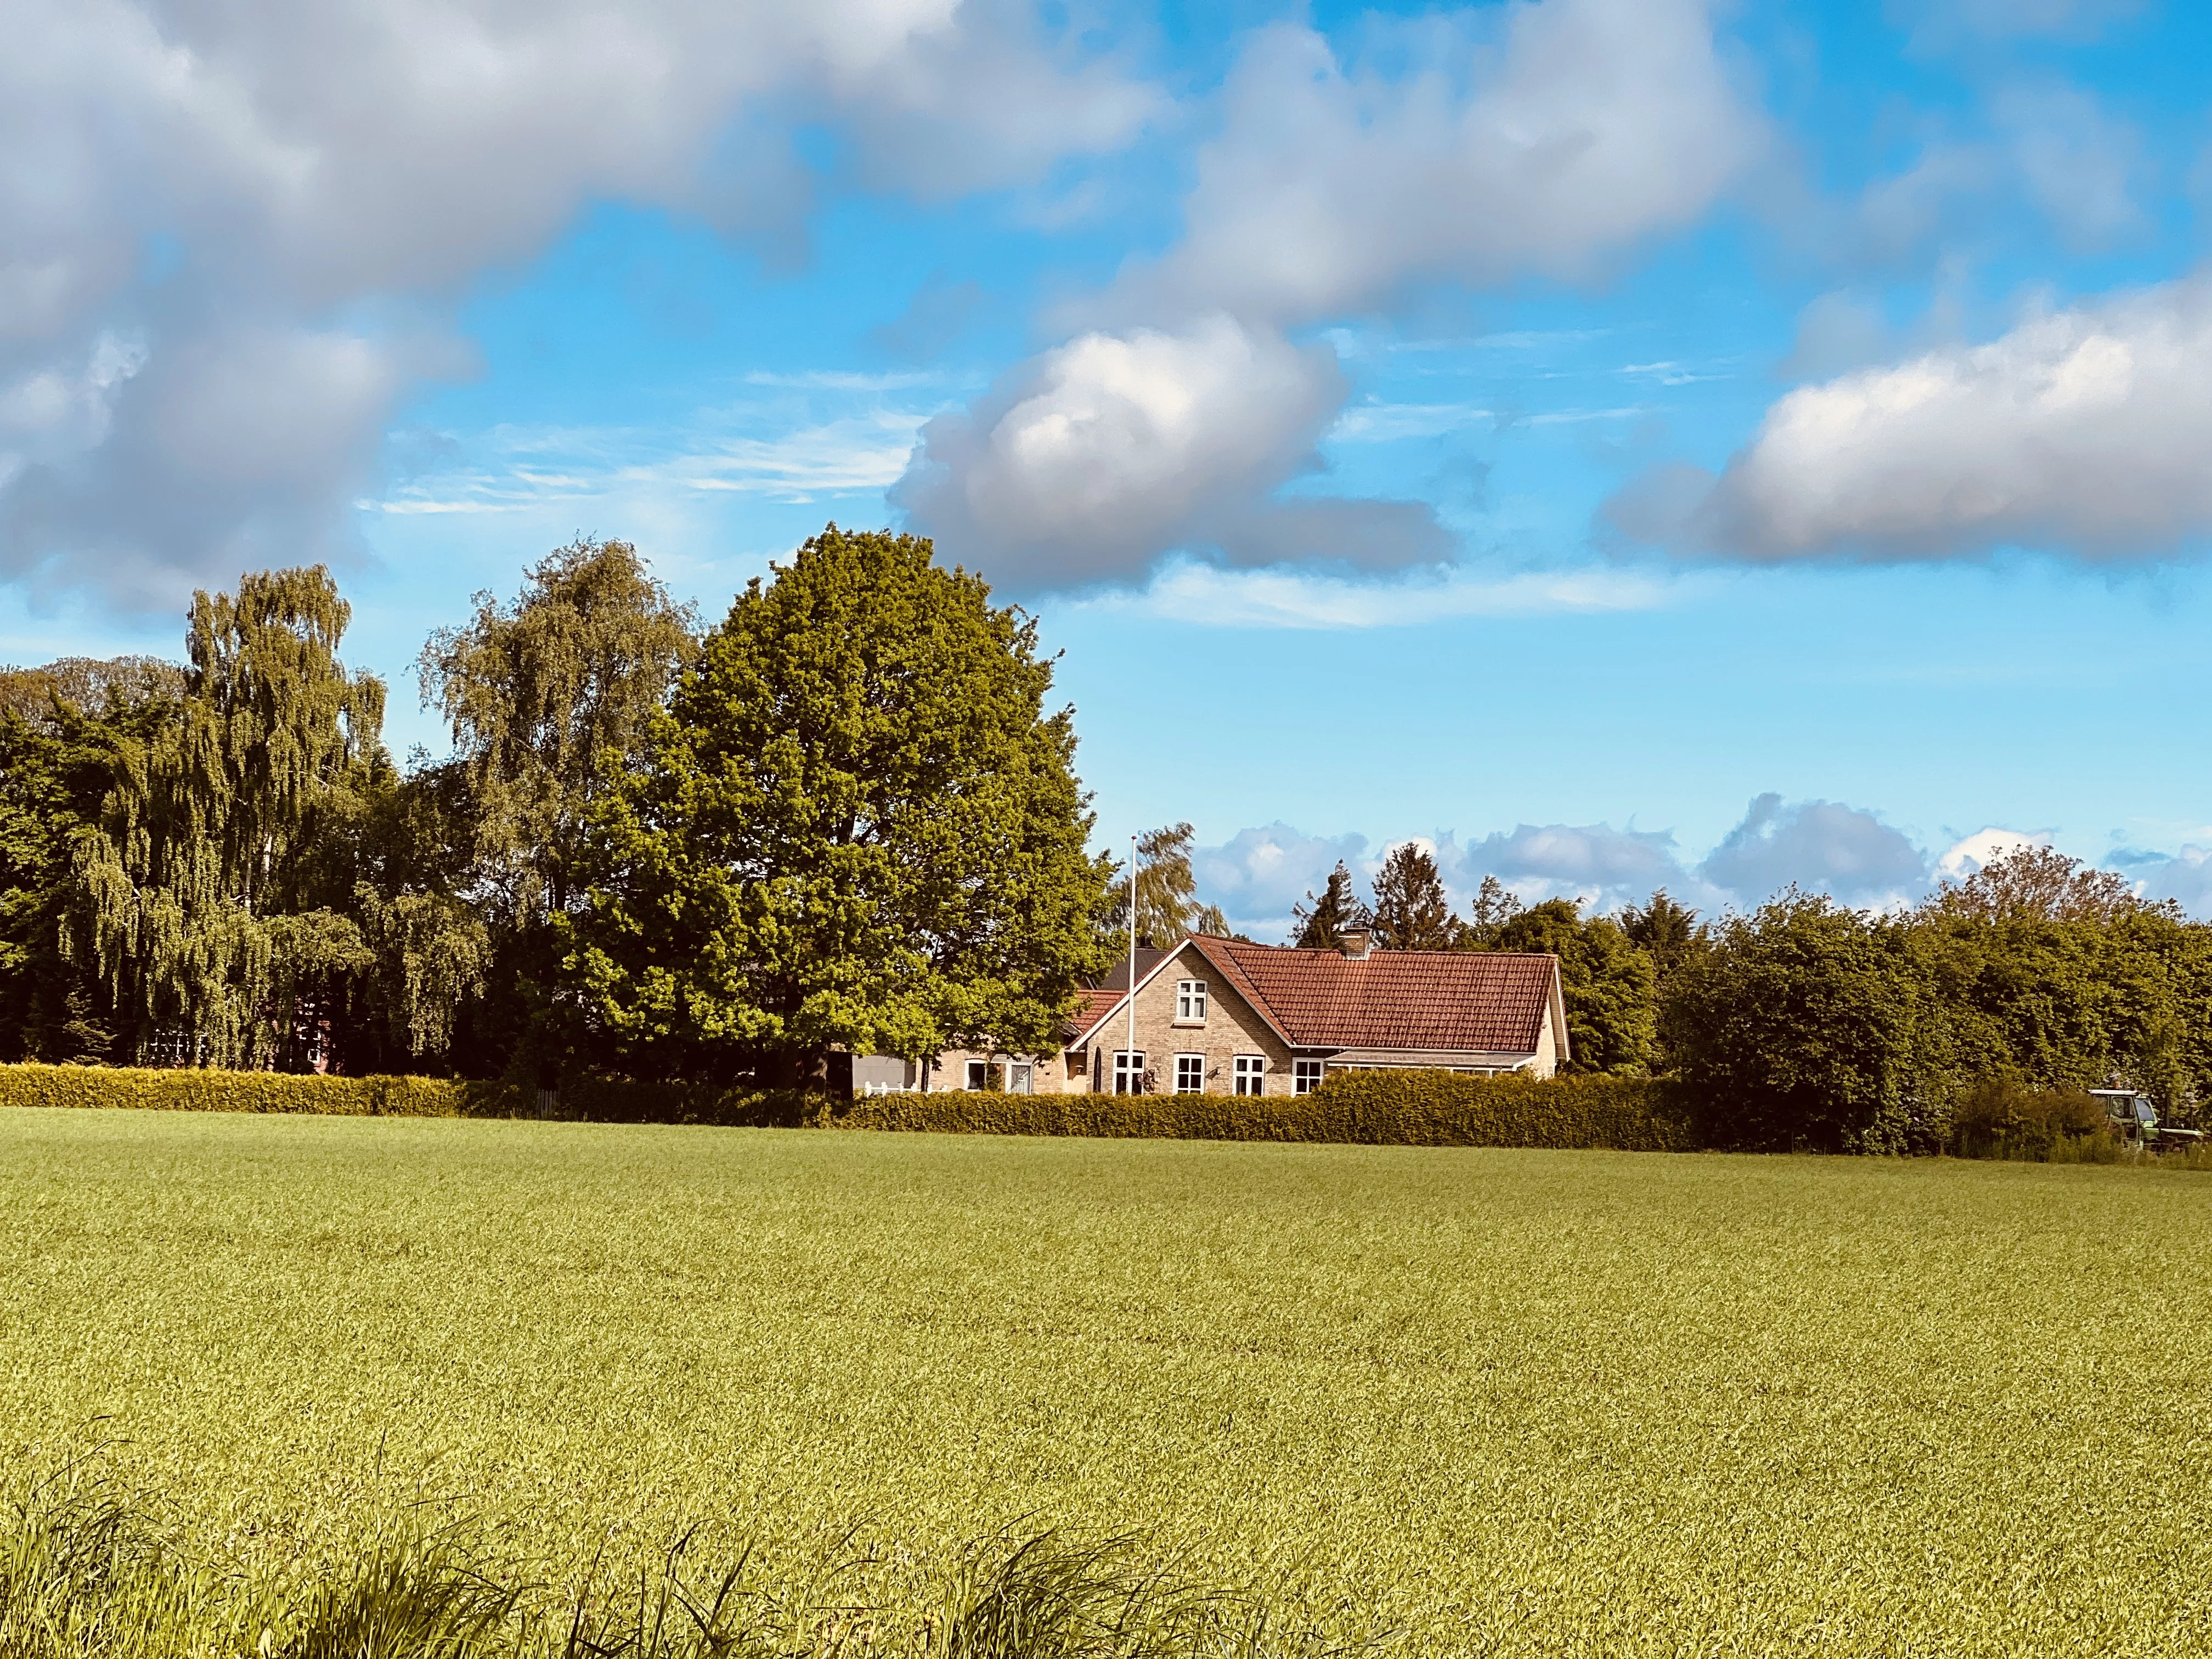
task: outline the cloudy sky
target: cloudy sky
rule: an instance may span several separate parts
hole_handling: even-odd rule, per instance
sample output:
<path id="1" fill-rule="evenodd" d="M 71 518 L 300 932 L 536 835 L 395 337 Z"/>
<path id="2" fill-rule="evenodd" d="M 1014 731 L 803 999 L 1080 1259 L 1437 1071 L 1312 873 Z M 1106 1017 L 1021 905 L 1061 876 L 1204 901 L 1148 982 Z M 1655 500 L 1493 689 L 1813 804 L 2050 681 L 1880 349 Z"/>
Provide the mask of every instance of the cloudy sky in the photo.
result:
<path id="1" fill-rule="evenodd" d="M 1893 903 L 2021 838 L 2050 842 L 2212 912 L 2212 793 L 2200 736 L 2212 617 L 2212 15 L 2172 0 L 1539 0 L 1462 7 L 1027 5 L 1021 0 L 0 0 L 0 659 L 176 647 L 189 592 L 270 563 L 328 560 L 357 603 L 350 656 L 392 678 L 394 746 L 440 744 L 406 672 L 427 631 L 575 532 L 632 539 L 705 614 L 823 521 L 919 530 L 1040 616 L 1076 707 L 1103 841 L 1176 818 L 1198 826 L 1206 894 L 1266 938 L 1329 865 L 1424 837 L 1463 891 L 1484 875 L 1613 905 L 1664 884 L 1710 910 L 1798 881 L 1862 904 Z"/>

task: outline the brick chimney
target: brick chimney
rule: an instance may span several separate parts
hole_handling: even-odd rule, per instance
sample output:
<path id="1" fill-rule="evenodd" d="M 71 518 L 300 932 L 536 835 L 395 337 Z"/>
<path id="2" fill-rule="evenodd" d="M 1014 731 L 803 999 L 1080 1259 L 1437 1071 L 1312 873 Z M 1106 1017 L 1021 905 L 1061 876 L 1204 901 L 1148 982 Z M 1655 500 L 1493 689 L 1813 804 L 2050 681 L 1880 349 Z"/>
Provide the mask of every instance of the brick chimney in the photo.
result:
<path id="1" fill-rule="evenodd" d="M 1367 929 L 1346 931 L 1341 936 L 1340 952 L 1348 959 L 1361 960 L 1369 957 L 1371 949 L 1371 933 Z"/>

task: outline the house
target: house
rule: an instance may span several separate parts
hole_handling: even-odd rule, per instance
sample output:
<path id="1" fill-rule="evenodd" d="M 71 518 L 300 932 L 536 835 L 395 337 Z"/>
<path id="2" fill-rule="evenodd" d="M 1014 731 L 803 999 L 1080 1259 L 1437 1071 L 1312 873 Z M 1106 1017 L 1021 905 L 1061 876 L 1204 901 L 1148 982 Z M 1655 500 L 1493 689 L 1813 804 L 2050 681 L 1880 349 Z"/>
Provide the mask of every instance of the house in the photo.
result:
<path id="1" fill-rule="evenodd" d="M 1429 1067 L 1486 1076 L 1516 1071 L 1550 1077 L 1571 1058 L 1557 957 L 1544 954 L 1374 951 L 1368 934 L 1351 933 L 1340 951 L 1294 949 L 1194 934 L 1170 950 L 1139 951 L 1135 966 L 1135 1044 L 1128 1040 L 1132 1001 L 1127 963 L 1106 983 L 1084 992 L 1058 1053 L 1032 1056 L 950 1053 L 927 1071 L 894 1060 L 856 1060 L 856 1087 L 1001 1088 L 1014 1092 L 1214 1092 L 1240 1095 L 1305 1093 L 1336 1070 Z"/>

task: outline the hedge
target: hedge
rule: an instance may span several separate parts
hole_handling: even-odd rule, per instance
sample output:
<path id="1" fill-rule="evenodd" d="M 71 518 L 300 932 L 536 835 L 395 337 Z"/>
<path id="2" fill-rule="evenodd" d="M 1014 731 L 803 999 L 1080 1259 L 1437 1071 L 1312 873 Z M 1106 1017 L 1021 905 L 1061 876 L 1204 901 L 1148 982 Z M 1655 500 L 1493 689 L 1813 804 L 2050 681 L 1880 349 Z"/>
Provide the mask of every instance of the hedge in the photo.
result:
<path id="1" fill-rule="evenodd" d="M 830 1120 L 835 1127 L 917 1132 L 1650 1151 L 1691 1150 L 1698 1144 L 1689 1115 L 1674 1103 L 1663 1084 L 1650 1079 L 1571 1076 L 1548 1080 L 1515 1076 L 1486 1079 L 1441 1072 L 1407 1070 L 1341 1073 L 1308 1095 L 1240 1097 L 1218 1095 L 1018 1095 L 957 1092 L 878 1096 L 860 1100 Z"/>
<path id="2" fill-rule="evenodd" d="M 192 1069 L 167 1070 L 0 1064 L 0 1105 L 389 1116 L 547 1116 L 598 1122 L 682 1123 L 963 1133 L 1666 1151 L 1697 1146 L 1688 1115 L 1676 1107 L 1664 1084 L 1651 1079 L 1595 1077 L 1482 1079 L 1425 1070 L 1340 1073 L 1305 1097 L 1031 1095 L 952 1091 L 883 1096 L 833 1103 L 820 1096 L 589 1079 L 568 1083 L 557 1096 L 538 1097 L 501 1084 L 409 1077 L 344 1078 Z"/>
<path id="3" fill-rule="evenodd" d="M 153 1069 L 20 1063 L 0 1066 L 0 1107 L 10 1106 L 392 1116 L 515 1115 L 518 1102 L 498 1085 L 451 1079 L 398 1076 L 340 1077 L 199 1069 Z"/>

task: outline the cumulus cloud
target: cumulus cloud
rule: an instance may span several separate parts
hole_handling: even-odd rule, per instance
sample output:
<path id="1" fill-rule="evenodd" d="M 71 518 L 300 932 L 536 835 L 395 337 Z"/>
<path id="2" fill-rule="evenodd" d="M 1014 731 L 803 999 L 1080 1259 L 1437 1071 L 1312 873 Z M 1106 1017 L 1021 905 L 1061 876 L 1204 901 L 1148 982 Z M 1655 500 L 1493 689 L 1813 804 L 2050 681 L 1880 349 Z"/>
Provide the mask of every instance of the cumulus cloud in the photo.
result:
<path id="1" fill-rule="evenodd" d="M 1960 881 L 2021 848 L 2048 846 L 2051 838 L 2048 834 L 2029 835 L 1991 826 L 1960 839 L 1936 859 L 1936 872 L 1944 878 Z"/>
<path id="2" fill-rule="evenodd" d="M 803 207 L 805 185 L 785 137 L 799 120 L 836 124 L 867 179 L 928 195 L 1037 179 L 1060 157 L 1125 143 L 1161 101 L 1110 60 L 1080 55 L 1007 0 L 832 0 L 802 7 L 661 0 L 567 0 L 520 9 L 472 0 L 340 0 L 307 8 L 162 7 L 147 0 L 20 0 L 1 60 L 0 230 L 0 575 L 137 593 L 235 571 L 240 551 L 279 533 L 311 552 L 338 535 L 342 508 L 372 467 L 381 424 L 408 386 L 455 359 L 426 349 L 463 287 L 491 264 L 528 256 L 593 198 L 660 203 L 732 229 Z"/>
<path id="3" fill-rule="evenodd" d="M 1219 846 L 1195 848 L 1191 860 L 1200 899 L 1221 906 L 1237 927 L 1264 939 L 1288 936 L 1294 908 L 1308 893 L 1318 891 L 1338 860 L 1364 871 L 1368 838 L 1355 832 L 1332 836 L 1310 836 L 1279 822 L 1267 826 L 1241 830 Z"/>
<path id="4" fill-rule="evenodd" d="M 1200 150 L 1182 243 L 1159 259 L 1128 268 L 1109 302 L 1121 314 L 1154 319 L 1218 308 L 1288 326 L 1377 306 L 1410 285 L 1441 280 L 1489 284 L 1529 274 L 1577 280 L 1601 270 L 1621 249 L 1692 222 L 1705 211 L 1761 146 L 1762 127 L 1736 95 L 1717 53 L 1705 0 L 1521 0 L 1503 13 L 1476 12 L 1369 30 L 1377 59 L 1419 65 L 1405 73 L 1340 60 L 1328 40 L 1310 28 L 1282 24 L 1256 33 L 1228 80 L 1218 136 Z"/>
<path id="5" fill-rule="evenodd" d="M 2052 550 L 2093 560 L 2144 559 L 2183 550 L 2212 527 L 2212 471 L 2202 460 L 2212 441 L 2212 283 L 2196 277 L 2032 318 L 1987 345 L 1948 347 L 1788 392 L 1717 479 L 1692 468 L 1669 468 L 1645 477 L 1608 502 L 1604 515 L 1632 538 L 1760 562 L 1844 558 L 1899 560 L 1973 556 L 2008 545 Z"/>
<path id="6" fill-rule="evenodd" d="M 1928 884 L 1926 855 L 1900 832 L 1881 823 L 1873 812 L 1819 799 L 1785 805 L 1780 794 L 1769 792 L 1753 799 L 1745 817 L 1698 866 L 1698 873 L 1707 881 L 1753 903 L 1793 883 L 1806 890 L 1826 892 L 1847 902 L 1875 902 L 1917 897 Z"/>
<path id="7" fill-rule="evenodd" d="M 1145 329 L 1087 334 L 1019 367 L 970 409 L 940 416 L 924 427 L 909 469 L 891 495 L 917 528 L 940 538 L 992 578 L 1016 587 L 1073 586 L 1140 572 L 1170 549 L 1216 548 L 1235 563 L 1261 564 L 1320 557 L 1373 566 L 1438 556 L 1443 538 L 1425 511 L 1403 503 L 1270 499 L 1279 485 L 1315 465 L 1314 447 L 1345 401 L 1347 384 L 1328 346 L 1295 346 L 1274 331 L 1213 313 L 1174 331 Z"/>
<path id="8" fill-rule="evenodd" d="M 2143 897 L 2153 902 L 2170 900 L 2179 902 L 2184 909 L 2198 917 L 2212 916 L 2212 848 L 2188 843 L 2175 856 L 2150 861 L 2140 872 L 2139 887 Z"/>

